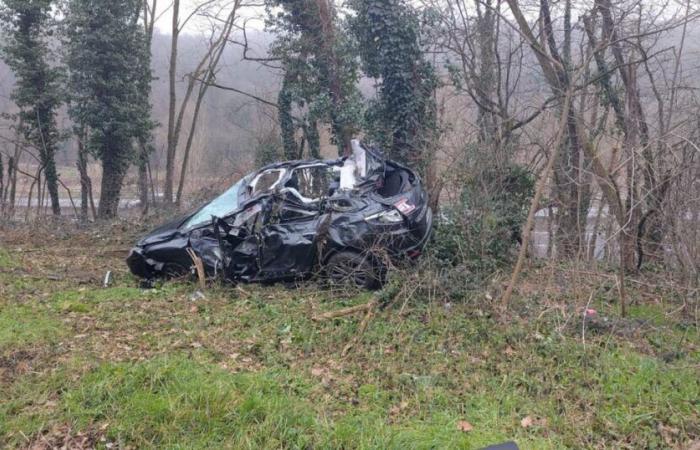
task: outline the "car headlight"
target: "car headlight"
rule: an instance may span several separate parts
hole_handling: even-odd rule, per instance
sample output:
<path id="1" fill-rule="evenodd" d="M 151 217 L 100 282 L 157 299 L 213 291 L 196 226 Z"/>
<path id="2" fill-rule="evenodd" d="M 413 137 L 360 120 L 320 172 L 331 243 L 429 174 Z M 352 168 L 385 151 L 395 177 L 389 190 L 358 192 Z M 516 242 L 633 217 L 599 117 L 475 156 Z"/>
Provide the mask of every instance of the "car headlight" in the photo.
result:
<path id="1" fill-rule="evenodd" d="M 403 222 L 403 218 L 400 213 L 396 210 L 387 210 L 389 211 L 384 211 L 365 217 L 365 221 L 377 221 L 386 224 L 391 224 Z"/>

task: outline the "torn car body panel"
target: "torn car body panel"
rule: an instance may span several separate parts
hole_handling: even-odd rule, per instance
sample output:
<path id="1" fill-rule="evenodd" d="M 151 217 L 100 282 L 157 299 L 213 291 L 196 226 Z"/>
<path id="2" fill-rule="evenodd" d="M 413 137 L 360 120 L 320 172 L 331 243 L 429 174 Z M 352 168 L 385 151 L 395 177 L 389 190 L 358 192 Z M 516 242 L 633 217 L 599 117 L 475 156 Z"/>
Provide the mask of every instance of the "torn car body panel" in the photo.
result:
<path id="1" fill-rule="evenodd" d="M 417 174 L 400 164 L 380 158 L 376 152 L 365 148 L 357 141 L 353 141 L 353 153 L 351 157 L 328 161 L 294 161 L 271 164 L 243 178 L 218 197 L 188 216 L 165 224 L 142 238 L 132 250 L 127 260 L 132 273 L 145 278 L 183 274 L 193 265 L 187 249 L 191 248 L 202 260 L 208 276 L 221 276 L 232 281 L 260 281 L 299 278 L 318 272 L 333 253 L 341 251 L 361 253 L 381 250 L 393 258 L 413 257 L 418 255 L 431 234 L 433 213 L 428 206 L 427 195 Z"/>

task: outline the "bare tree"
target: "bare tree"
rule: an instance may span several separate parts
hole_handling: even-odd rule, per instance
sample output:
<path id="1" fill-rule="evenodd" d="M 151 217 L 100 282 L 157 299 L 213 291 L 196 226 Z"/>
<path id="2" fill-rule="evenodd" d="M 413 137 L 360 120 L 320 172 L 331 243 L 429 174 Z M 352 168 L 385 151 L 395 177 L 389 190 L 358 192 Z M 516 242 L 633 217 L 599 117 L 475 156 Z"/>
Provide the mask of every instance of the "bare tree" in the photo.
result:
<path id="1" fill-rule="evenodd" d="M 188 81 L 186 92 L 178 108 L 177 91 L 177 70 L 178 48 L 180 34 L 186 25 L 196 16 L 217 2 L 219 0 L 207 0 L 196 3 L 194 7 L 183 19 L 180 14 L 181 0 L 173 0 L 172 9 L 171 42 L 169 68 L 168 72 L 169 90 L 168 126 L 167 135 L 166 158 L 164 193 L 164 202 L 170 205 L 173 201 L 174 177 L 176 156 L 185 112 L 190 102 L 196 79 L 190 75 Z M 196 70 L 195 74 L 205 64 L 206 58 L 204 58 Z"/>
<path id="2" fill-rule="evenodd" d="M 185 182 L 189 158 L 203 100 L 208 89 L 215 80 L 218 67 L 234 26 L 241 0 L 234 0 L 233 3 L 225 6 L 212 16 L 212 30 L 210 35 L 208 49 L 198 66 L 197 70 L 189 75 L 188 92 L 194 88 L 194 83 L 199 83 L 193 112 L 185 146 L 176 196 L 176 205 L 180 207 Z M 222 24 L 218 24 L 220 13 L 227 11 Z"/>
<path id="3" fill-rule="evenodd" d="M 666 188 L 657 176 L 658 172 L 656 160 L 659 156 L 652 154 L 650 146 L 650 133 L 641 99 L 638 77 L 638 68 L 650 57 L 649 53 L 640 55 L 622 47 L 624 42 L 638 43 L 640 37 L 655 36 L 665 30 L 676 28 L 694 17 L 687 16 L 680 20 L 668 20 L 661 26 L 641 29 L 638 18 L 636 29 L 613 19 L 613 6 L 609 0 L 598 0 L 584 22 L 592 55 L 598 70 L 597 81 L 603 93 L 607 96 L 615 114 L 615 126 L 623 131 L 623 139 L 619 156 L 620 160 L 610 169 L 596 145 L 596 130 L 589 129 L 581 109 L 574 108 L 570 109 L 569 134 L 579 140 L 583 156 L 590 160 L 591 168 L 604 199 L 616 221 L 621 265 L 628 271 L 636 269 L 635 251 L 646 198 L 663 194 Z M 540 12 L 541 34 L 539 40 L 516 0 L 507 0 L 519 30 L 528 41 L 550 88 L 554 93 L 561 92 L 571 87 L 565 60 L 558 55 L 550 13 L 547 0 L 540 0 Z M 619 78 L 622 88 L 622 95 L 613 88 L 611 78 L 614 74 Z M 625 12 L 641 7 L 641 3 L 625 4 Z M 613 66 L 609 65 L 605 57 L 606 49 L 613 55 Z M 600 23 L 600 38 L 595 33 L 596 23 Z M 631 30 L 620 37 L 620 30 Z M 646 186 L 643 193 L 640 184 Z M 572 158 L 577 154 L 571 153 Z"/>

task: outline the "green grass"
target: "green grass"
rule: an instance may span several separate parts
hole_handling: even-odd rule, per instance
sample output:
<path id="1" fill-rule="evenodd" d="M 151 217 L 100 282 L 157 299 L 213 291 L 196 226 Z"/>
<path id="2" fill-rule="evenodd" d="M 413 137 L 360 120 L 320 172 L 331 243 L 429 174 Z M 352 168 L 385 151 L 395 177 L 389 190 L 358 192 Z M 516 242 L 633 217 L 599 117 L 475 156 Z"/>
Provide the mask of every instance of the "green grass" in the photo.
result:
<path id="1" fill-rule="evenodd" d="M 96 443 L 138 448 L 478 448 L 512 438 L 523 448 L 669 448 L 700 439 L 700 380 L 698 373 L 700 338 L 694 323 L 678 313 L 678 304 L 637 300 L 630 308 L 631 318 L 615 329 L 588 330 L 582 340 L 580 317 L 567 322 L 536 298 L 514 298 L 513 314 L 505 318 L 489 310 L 479 297 L 447 308 L 440 302 L 414 298 L 401 316 L 398 307 L 377 314 L 360 335 L 361 315 L 322 321 L 311 321 L 311 315 L 369 301 L 369 294 L 341 298 L 310 286 L 291 291 L 280 286 L 208 287 L 205 299 L 191 300 L 195 285 L 171 282 L 148 292 L 135 288 L 133 280 L 119 273 L 114 286 L 106 289 L 67 281 L 52 282 L 0 273 L 0 364 L 0 447 L 22 447 L 43 437 L 60 446 L 56 433 L 93 436 Z M 613 292 L 595 297 L 599 313 L 617 321 Z M 474 430 L 461 432 L 456 424 L 464 419 Z M 532 417 L 533 426 L 522 427 L 522 419 Z M 355 343 L 345 356 L 340 354 L 349 342 Z M 20 355 L 23 359 L 11 362 L 8 355 Z"/>
<path id="2" fill-rule="evenodd" d="M 284 441 L 291 446 L 302 447 L 310 443 L 314 424 L 314 416 L 307 402 L 293 394 L 293 386 L 285 386 L 272 375 L 248 374 L 230 374 L 215 366 L 196 362 L 180 354 L 136 364 L 106 364 L 85 376 L 79 386 L 64 395 L 66 413 L 80 428 L 97 421 L 110 422 L 109 438 L 121 443 L 145 447 L 211 448 L 234 443 L 254 448 L 266 448 L 279 447 Z"/>
<path id="3" fill-rule="evenodd" d="M 5 249 L 1 247 L 0 248 L 0 269 L 4 269 L 11 268 L 14 266 L 14 261 L 9 252 Z"/>
<path id="4" fill-rule="evenodd" d="M 29 346 L 41 344 L 47 344 L 55 342 L 64 332 L 64 327 L 58 319 L 43 305 L 1 305 L 0 310 L 0 355 L 7 352 Z"/>
<path id="5" fill-rule="evenodd" d="M 146 291 L 133 287 L 117 287 L 101 289 L 88 289 L 83 287 L 78 289 L 71 289 L 54 293 L 51 298 L 55 308 L 61 311 L 68 312 L 86 313 L 99 303 L 104 302 L 122 302 L 126 305 L 132 302 L 145 301 L 160 293 L 158 290 Z"/>
<path id="6" fill-rule="evenodd" d="M 232 374 L 210 364 L 197 362 L 180 355 L 134 364 L 106 364 L 84 377 L 79 386 L 64 394 L 65 411 L 79 429 L 96 422 L 111 423 L 108 438 L 123 445 L 129 444 L 141 447 L 196 448 L 228 447 L 233 448 L 434 448 L 470 448 L 506 437 L 489 431 L 489 426 L 468 435 L 456 429 L 454 414 L 437 407 L 414 417 L 407 415 L 393 423 L 386 423 L 387 407 L 391 392 L 382 392 L 371 386 L 361 386 L 357 407 L 340 411 L 336 417 L 325 415 L 309 398 L 314 386 L 313 380 L 281 372 L 244 373 Z M 483 399 L 474 403 L 483 409 L 497 407 L 494 401 Z M 437 396 L 433 393 L 424 399 L 429 402 Z M 541 439 L 536 448 L 548 445 Z"/>

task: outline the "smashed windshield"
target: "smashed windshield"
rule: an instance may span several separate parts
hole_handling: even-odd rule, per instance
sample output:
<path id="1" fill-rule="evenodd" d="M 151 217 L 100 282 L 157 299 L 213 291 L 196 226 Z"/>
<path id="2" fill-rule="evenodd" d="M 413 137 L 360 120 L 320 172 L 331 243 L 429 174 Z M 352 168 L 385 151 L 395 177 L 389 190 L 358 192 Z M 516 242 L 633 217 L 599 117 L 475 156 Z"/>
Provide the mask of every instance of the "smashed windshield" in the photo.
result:
<path id="1" fill-rule="evenodd" d="M 211 223 L 212 216 L 222 218 L 232 213 L 238 208 L 239 202 L 239 192 L 244 183 L 245 178 L 240 180 L 230 188 L 202 208 L 189 219 L 188 219 L 183 228 L 188 231 L 199 226 Z"/>

